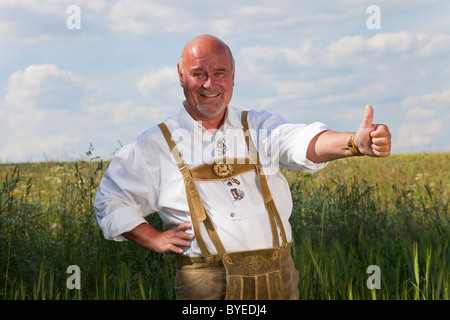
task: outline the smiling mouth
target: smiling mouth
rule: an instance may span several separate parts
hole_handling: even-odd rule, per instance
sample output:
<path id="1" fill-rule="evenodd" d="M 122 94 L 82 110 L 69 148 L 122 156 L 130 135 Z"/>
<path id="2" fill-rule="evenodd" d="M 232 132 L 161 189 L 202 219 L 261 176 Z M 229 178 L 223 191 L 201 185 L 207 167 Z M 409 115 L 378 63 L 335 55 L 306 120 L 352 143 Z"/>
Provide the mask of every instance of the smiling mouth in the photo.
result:
<path id="1" fill-rule="evenodd" d="M 201 95 L 201 96 L 210 98 L 215 97 L 217 97 L 224 92 L 220 91 L 211 91 L 203 89 L 202 89 L 197 92 Z"/>
<path id="2" fill-rule="evenodd" d="M 216 94 L 200 94 L 204 97 L 215 97 L 219 96 L 220 93 Z"/>

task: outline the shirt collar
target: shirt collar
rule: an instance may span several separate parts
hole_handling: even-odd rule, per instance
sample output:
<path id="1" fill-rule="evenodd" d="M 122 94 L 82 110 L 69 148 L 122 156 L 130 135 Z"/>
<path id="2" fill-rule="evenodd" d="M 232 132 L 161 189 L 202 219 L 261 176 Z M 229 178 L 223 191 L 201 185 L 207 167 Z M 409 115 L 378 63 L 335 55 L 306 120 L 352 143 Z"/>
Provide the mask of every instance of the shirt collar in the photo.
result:
<path id="1" fill-rule="evenodd" d="M 225 121 L 225 127 L 234 126 L 232 127 L 239 128 L 243 128 L 243 126 L 240 118 L 238 115 L 238 110 L 234 107 L 229 105 L 228 108 L 227 117 Z"/>
<path id="2" fill-rule="evenodd" d="M 179 120 L 180 122 L 180 126 L 184 129 L 191 131 L 196 123 L 198 124 L 191 116 L 187 111 L 184 106 L 185 105 L 182 105 L 180 111 L 180 116 Z"/>
<path id="3" fill-rule="evenodd" d="M 227 108 L 227 112 L 225 122 L 224 120 L 223 128 L 228 128 L 232 127 L 237 128 L 243 128 L 240 117 L 239 119 L 237 108 L 229 105 Z M 194 125 L 203 128 L 198 122 L 196 122 L 186 110 L 182 104 L 180 112 L 180 123 L 181 127 L 190 131 L 194 128 Z"/>

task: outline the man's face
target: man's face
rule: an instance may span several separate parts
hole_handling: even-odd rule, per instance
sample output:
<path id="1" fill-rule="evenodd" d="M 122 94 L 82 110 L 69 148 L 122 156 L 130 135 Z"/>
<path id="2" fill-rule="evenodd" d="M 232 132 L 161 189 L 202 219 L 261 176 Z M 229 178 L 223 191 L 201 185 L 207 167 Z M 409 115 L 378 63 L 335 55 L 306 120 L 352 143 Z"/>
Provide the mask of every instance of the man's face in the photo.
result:
<path id="1" fill-rule="evenodd" d="M 188 49 L 184 54 L 182 59 L 183 65 L 178 67 L 180 82 L 183 88 L 187 103 L 186 107 L 194 118 L 212 118 L 222 115 L 231 99 L 234 85 L 234 72 L 232 68 L 231 56 L 226 48 L 216 43 L 215 44 L 208 41 L 204 41 Z"/>

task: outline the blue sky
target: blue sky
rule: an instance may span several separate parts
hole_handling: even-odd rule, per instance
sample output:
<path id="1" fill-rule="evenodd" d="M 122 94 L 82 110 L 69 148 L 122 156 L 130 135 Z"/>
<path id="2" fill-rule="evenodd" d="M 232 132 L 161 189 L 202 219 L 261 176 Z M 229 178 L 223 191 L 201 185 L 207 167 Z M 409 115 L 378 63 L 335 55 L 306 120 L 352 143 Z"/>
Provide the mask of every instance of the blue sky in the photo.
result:
<path id="1" fill-rule="evenodd" d="M 130 143 L 142 132 L 179 111 L 183 97 L 176 73 L 176 66 L 182 47 L 194 36 L 207 33 L 218 36 L 230 46 L 236 61 L 236 79 L 232 104 L 245 109 L 263 109 L 281 114 L 292 122 L 308 123 L 320 120 L 337 131 L 356 131 L 362 118 L 365 105 L 369 103 L 375 108 L 375 123 L 385 123 L 390 127 L 393 141 L 393 153 L 415 152 L 450 151 L 449 130 L 450 112 L 450 2 L 429 0 L 365 1 L 348 0 L 338 1 L 169 1 L 119 0 L 114 1 L 46 0 L 0 0 L 0 162 L 11 162 L 76 159 L 85 154 L 92 142 L 94 154 L 108 160 L 121 144 Z M 68 29 L 66 22 L 72 12 L 66 13 L 71 4 L 80 8 L 80 29 Z M 366 10 L 372 4 L 380 8 L 380 29 L 369 29 L 366 22 L 373 15 Z"/>

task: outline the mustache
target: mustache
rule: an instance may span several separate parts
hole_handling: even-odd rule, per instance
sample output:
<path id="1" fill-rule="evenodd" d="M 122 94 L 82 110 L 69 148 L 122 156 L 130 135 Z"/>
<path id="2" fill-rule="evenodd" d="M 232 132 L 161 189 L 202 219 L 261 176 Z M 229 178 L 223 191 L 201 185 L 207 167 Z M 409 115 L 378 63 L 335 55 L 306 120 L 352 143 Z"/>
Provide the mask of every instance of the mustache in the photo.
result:
<path id="1" fill-rule="evenodd" d="M 201 88 L 197 90 L 197 93 L 201 95 L 208 96 L 213 96 L 224 93 L 224 90 L 219 88 L 214 90 L 210 90 L 203 88 Z"/>

